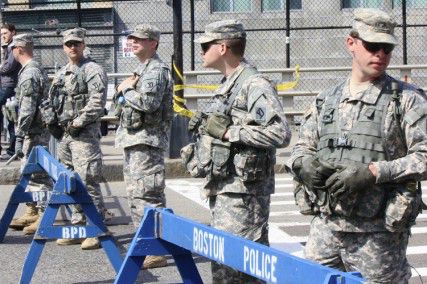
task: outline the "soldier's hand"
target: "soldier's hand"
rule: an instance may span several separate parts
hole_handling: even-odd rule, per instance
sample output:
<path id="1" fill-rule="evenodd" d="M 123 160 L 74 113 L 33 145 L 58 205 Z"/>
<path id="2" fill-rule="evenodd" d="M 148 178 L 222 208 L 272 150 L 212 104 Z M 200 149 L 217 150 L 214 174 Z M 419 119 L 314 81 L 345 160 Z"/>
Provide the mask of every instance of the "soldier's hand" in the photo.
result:
<path id="1" fill-rule="evenodd" d="M 210 115 L 207 119 L 206 126 L 206 130 L 209 135 L 213 137 L 221 140 L 228 129 L 228 127 L 231 123 L 231 121 L 229 117 L 222 114 L 216 113 Z"/>
<path id="2" fill-rule="evenodd" d="M 308 189 L 313 190 L 322 190 L 326 180 L 333 170 L 330 165 L 324 162 L 322 164 L 317 157 L 313 156 L 304 158 L 302 157 L 295 160 L 292 169 L 298 178 L 300 182 L 304 184 Z"/>
<path id="3" fill-rule="evenodd" d="M 197 131 L 199 126 L 204 122 L 202 121 L 206 118 L 206 114 L 205 114 L 202 112 L 195 112 L 193 116 L 190 119 L 188 125 L 188 130 L 191 131 Z"/>
<path id="4" fill-rule="evenodd" d="M 117 92 L 121 92 L 126 89 L 129 88 L 135 88 L 137 82 L 139 78 L 139 76 L 134 76 L 136 75 L 127 78 L 116 87 Z"/>
<path id="5" fill-rule="evenodd" d="M 325 187 L 329 192 L 332 198 L 341 199 L 350 194 L 354 192 L 367 189 L 375 184 L 376 179 L 372 172 L 371 172 L 366 164 L 361 166 L 339 166 L 339 170 L 333 174 L 326 180 Z"/>
<path id="6" fill-rule="evenodd" d="M 23 148 L 23 144 L 24 138 L 20 136 L 16 136 L 15 149 L 15 154 L 16 154 L 18 158 L 20 158 L 24 157 Z"/>

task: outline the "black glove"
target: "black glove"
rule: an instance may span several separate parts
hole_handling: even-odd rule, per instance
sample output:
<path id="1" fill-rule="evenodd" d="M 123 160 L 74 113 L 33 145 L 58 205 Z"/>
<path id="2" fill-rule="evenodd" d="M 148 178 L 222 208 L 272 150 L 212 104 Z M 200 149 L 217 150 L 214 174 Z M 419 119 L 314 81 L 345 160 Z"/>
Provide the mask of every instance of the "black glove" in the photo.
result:
<path id="1" fill-rule="evenodd" d="M 327 180 L 329 176 L 333 174 L 335 170 L 333 166 L 325 162 L 321 161 L 316 157 L 310 157 L 303 159 L 304 158 L 299 158 L 295 160 L 292 169 L 297 176 L 301 183 L 303 183 L 308 189 L 313 190 L 324 190 L 325 181 Z"/>
<path id="2" fill-rule="evenodd" d="M 339 166 L 339 170 L 335 173 L 330 176 L 326 181 L 325 186 L 329 192 L 332 198 L 341 199 L 348 195 L 357 191 L 363 190 L 373 186 L 375 183 L 376 179 L 366 164 L 361 166 Z"/>
<path id="3" fill-rule="evenodd" d="M 55 124 L 51 124 L 47 126 L 47 127 L 49 131 L 53 137 L 59 140 L 62 138 L 64 131 L 59 125 Z"/>
<path id="4" fill-rule="evenodd" d="M 216 113 L 210 115 L 207 119 L 206 128 L 207 133 L 211 136 L 218 139 L 222 139 L 228 128 L 228 127 L 231 123 L 230 117 L 222 114 Z"/>
<path id="5" fill-rule="evenodd" d="M 207 115 L 205 113 L 201 112 L 195 112 L 193 116 L 190 119 L 188 125 L 188 130 L 191 131 L 198 131 L 199 126 L 203 123 L 203 120 L 207 118 Z"/>
<path id="6" fill-rule="evenodd" d="M 70 136 L 74 138 L 78 137 L 82 129 L 78 127 L 75 127 L 71 125 L 69 127 L 68 125 L 67 131 L 70 135 Z"/>
<path id="7" fill-rule="evenodd" d="M 18 158 L 20 158 L 24 157 L 23 148 L 23 144 L 24 138 L 20 136 L 16 136 L 15 149 L 15 154 L 16 154 Z"/>

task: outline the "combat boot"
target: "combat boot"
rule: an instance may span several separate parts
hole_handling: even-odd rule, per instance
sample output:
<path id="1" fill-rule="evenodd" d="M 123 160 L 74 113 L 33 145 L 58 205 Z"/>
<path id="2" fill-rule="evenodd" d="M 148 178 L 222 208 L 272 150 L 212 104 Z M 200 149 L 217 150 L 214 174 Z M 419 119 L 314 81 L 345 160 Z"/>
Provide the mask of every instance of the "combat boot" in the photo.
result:
<path id="1" fill-rule="evenodd" d="M 79 239 L 57 239 L 56 244 L 59 245 L 64 246 L 68 245 L 72 245 L 81 244 L 84 239 L 83 239 L 77 238 Z"/>
<path id="2" fill-rule="evenodd" d="M 158 256 L 148 255 L 145 259 L 143 265 L 143 269 L 149 269 L 154 268 L 165 267 L 168 265 L 167 262 L 166 257 L 162 256 Z"/>
<path id="3" fill-rule="evenodd" d="M 35 204 L 29 204 L 31 205 L 26 205 L 26 211 L 23 216 L 13 219 L 9 226 L 11 228 L 15 230 L 22 230 L 27 226 L 37 221 L 38 217 L 38 211 Z"/>
<path id="4" fill-rule="evenodd" d="M 29 226 L 24 227 L 23 232 L 26 235 L 34 235 L 37 230 L 40 224 L 42 217 L 42 216 L 40 213 L 39 216 L 37 220 L 29 225 Z"/>
<path id="5" fill-rule="evenodd" d="M 84 239 L 82 243 L 81 244 L 81 249 L 84 250 L 88 250 L 99 249 L 100 247 L 100 242 L 98 238 L 96 237 L 92 237 L 94 238 L 88 238 Z"/>

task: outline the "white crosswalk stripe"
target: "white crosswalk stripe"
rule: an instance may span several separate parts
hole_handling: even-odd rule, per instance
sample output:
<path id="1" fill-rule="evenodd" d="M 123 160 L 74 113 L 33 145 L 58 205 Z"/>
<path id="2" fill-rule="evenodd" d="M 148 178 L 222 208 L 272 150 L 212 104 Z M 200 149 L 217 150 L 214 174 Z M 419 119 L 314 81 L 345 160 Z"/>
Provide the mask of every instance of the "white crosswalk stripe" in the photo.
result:
<path id="1" fill-rule="evenodd" d="M 293 197 L 293 179 L 288 175 L 283 175 L 276 176 L 276 188 L 271 200 L 270 225 L 269 235 L 271 247 L 288 252 L 299 257 L 303 257 L 303 246 L 307 241 L 310 224 L 312 216 L 303 216 L 298 210 Z M 414 226 L 411 231 L 412 235 L 407 251 L 409 262 L 412 258 L 416 258 L 418 264 L 420 257 L 423 261 L 421 263 L 427 263 L 427 239 L 425 236 L 421 244 L 419 240 L 417 244 L 411 244 L 411 239 L 420 236 L 427 235 L 427 214 L 418 214 L 417 221 L 418 225 Z M 171 189 L 183 195 L 208 209 L 208 204 L 200 199 L 199 190 L 203 184 L 203 181 L 199 179 L 178 179 L 174 180 L 167 180 L 167 186 Z M 427 277 L 427 267 L 415 267 L 412 271 L 412 276 L 415 282 L 417 276 Z M 427 196 L 427 184 L 422 185 L 423 196 Z"/>

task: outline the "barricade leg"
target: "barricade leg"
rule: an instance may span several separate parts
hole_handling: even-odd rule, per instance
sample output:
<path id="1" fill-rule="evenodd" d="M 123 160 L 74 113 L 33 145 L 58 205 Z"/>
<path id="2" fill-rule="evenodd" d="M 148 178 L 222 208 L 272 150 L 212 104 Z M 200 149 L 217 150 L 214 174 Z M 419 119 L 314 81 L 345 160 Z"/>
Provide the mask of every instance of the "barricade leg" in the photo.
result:
<path id="1" fill-rule="evenodd" d="M 30 283 L 35 270 L 47 240 L 45 239 L 33 239 L 31 246 L 26 258 L 21 275 L 20 283 L 25 284 Z"/>
<path id="2" fill-rule="evenodd" d="M 129 248 L 120 270 L 117 275 L 115 282 L 115 284 L 122 284 L 135 283 L 144 261 L 147 255 L 172 255 L 175 261 L 184 283 L 203 283 L 193 259 L 190 251 L 168 242 L 160 239 L 159 236 L 159 213 L 153 208 L 146 208 L 143 219 L 140 226 L 137 231 Z M 162 209 L 168 212 L 173 212 L 169 209 Z"/>
<path id="3" fill-rule="evenodd" d="M 194 260 L 190 251 L 188 251 L 188 253 L 180 255 L 175 255 L 173 256 L 178 269 L 184 283 L 203 283 L 203 282 L 196 266 Z"/>
<path id="4" fill-rule="evenodd" d="M 21 177 L 19 182 L 14 189 L 10 198 L 7 206 L 0 221 L 0 243 L 3 242 L 5 235 L 12 220 L 20 203 L 28 202 L 32 202 L 32 199 L 29 194 L 25 194 L 25 189 L 28 185 L 31 174 L 26 174 Z"/>

